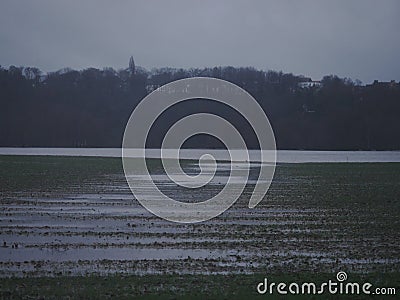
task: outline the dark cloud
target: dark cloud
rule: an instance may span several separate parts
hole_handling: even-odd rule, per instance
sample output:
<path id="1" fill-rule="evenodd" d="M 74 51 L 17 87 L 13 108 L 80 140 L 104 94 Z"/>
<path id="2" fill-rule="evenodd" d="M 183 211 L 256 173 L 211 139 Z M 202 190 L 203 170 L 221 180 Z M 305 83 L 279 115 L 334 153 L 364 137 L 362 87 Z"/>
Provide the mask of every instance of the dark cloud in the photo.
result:
<path id="1" fill-rule="evenodd" d="M 143 1 L 61 1 L 47 0 L 25 1 L 3 0 L 0 6 L 0 65 L 34 65 L 49 72 L 66 66 L 77 68 L 111 66 L 117 68 L 126 66 L 130 55 L 134 55 L 137 64 L 147 68 L 164 66 L 181 67 L 200 67 L 220 65 L 253 66 L 262 69 L 272 69 L 306 75 L 317 79 L 326 74 L 335 74 L 345 77 L 358 78 L 365 82 L 375 80 L 400 80 L 400 63 L 398 57 L 400 42 L 398 30 L 400 26 L 400 2 L 396 0 L 310 1 L 234 1 L 230 0 L 218 1 Z"/>

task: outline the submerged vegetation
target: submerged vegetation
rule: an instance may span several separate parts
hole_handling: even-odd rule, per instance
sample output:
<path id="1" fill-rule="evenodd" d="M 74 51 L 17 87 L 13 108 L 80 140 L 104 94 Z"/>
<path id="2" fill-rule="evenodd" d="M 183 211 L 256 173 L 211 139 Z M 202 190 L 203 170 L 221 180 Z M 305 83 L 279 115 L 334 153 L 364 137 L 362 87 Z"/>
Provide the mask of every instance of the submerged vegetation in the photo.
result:
<path id="1" fill-rule="evenodd" d="M 276 293 L 271 295 L 259 295 L 256 291 L 256 286 L 267 276 L 269 280 L 276 282 L 284 282 L 288 283 L 295 282 L 313 282 L 317 284 L 335 279 L 332 275 L 324 273 L 274 274 L 261 273 L 263 274 L 241 275 L 156 275 L 134 276 L 119 275 L 103 277 L 99 276 L 77 277 L 65 277 L 17 278 L 1 279 L 0 284 L 0 297 L 13 299 L 24 298 L 67 299 L 71 298 L 78 299 L 175 299 L 265 299 L 280 299 L 284 297 Z M 367 275 L 351 274 L 349 280 L 356 282 L 370 282 L 379 287 L 400 286 L 399 273 L 385 274 L 384 278 L 379 273 L 372 273 Z M 336 299 L 340 298 L 349 299 L 363 299 L 362 295 L 357 296 L 351 295 L 333 295 L 326 294 L 313 297 L 328 299 Z M 311 299 L 311 295 L 285 295 L 285 299 Z M 385 295 L 385 299 L 396 299 L 396 296 Z"/>
<path id="2" fill-rule="evenodd" d="M 369 278 L 376 284 L 399 287 L 400 253 L 399 237 L 400 193 L 400 163 L 379 163 L 279 164 L 271 187 L 266 198 L 254 209 L 248 209 L 247 204 L 253 186 L 248 186 L 237 203 L 222 215 L 210 221 L 198 224 L 176 224 L 162 220 L 149 213 L 134 200 L 124 178 L 120 159 L 116 158 L 0 156 L 1 207 L 0 262 L 0 291 L 5 298 L 61 296 L 104 298 L 115 296 L 128 297 L 132 295 L 151 297 L 154 293 L 172 297 L 182 295 L 198 299 L 203 292 L 218 298 L 254 294 L 256 284 L 266 275 L 279 278 L 319 279 L 334 276 L 339 271 L 345 271 L 353 278 Z M 156 172 L 160 166 L 158 160 L 150 160 L 150 168 Z M 183 168 L 192 167 L 194 162 L 186 161 Z M 167 186 L 172 193 L 176 187 Z"/>

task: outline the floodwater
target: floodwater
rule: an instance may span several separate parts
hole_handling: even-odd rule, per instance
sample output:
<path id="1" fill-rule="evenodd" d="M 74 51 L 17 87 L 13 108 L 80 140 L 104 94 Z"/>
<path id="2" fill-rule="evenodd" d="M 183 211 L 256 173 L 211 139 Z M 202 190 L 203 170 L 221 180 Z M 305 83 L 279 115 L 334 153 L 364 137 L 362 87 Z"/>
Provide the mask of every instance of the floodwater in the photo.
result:
<path id="1" fill-rule="evenodd" d="M 266 198 L 254 209 L 248 209 L 248 201 L 254 187 L 250 174 L 260 168 L 260 163 L 250 162 L 249 178 L 236 178 L 237 183 L 247 179 L 247 186 L 237 202 L 223 214 L 206 222 L 195 224 L 178 224 L 158 218 L 143 208 L 131 193 L 123 174 L 103 174 L 96 178 L 88 171 L 89 180 L 83 180 L 76 193 L 59 190 L 19 190 L 14 193 L 0 193 L 0 276 L 28 276 L 126 273 L 133 274 L 189 273 L 204 274 L 225 274 L 275 272 L 282 273 L 307 271 L 318 272 L 334 272 L 338 270 L 361 272 L 380 272 L 398 270 L 400 266 L 400 243 L 398 196 L 400 188 L 398 167 L 394 164 L 304 164 L 281 164 L 277 166 L 275 177 Z M 280 162 L 360 161 L 400 161 L 398 152 L 345 152 L 279 151 Z M 215 177 L 204 190 L 190 189 L 184 191 L 157 170 L 152 170 L 152 177 L 158 187 L 178 201 L 191 201 L 214 195 L 220 191 L 229 175 L 227 163 L 220 163 Z M 0 148 L 2 154 L 118 156 L 120 149 L 62 149 Z M 200 173 L 199 165 L 187 160 L 182 168 L 191 173 Z M 202 150 L 188 150 L 191 158 L 202 154 Z M 147 189 L 138 176 L 137 186 Z"/>
<path id="2" fill-rule="evenodd" d="M 348 168 L 336 175 L 337 169 L 329 169 L 328 164 L 314 166 L 310 169 L 303 165 L 279 165 L 267 199 L 254 209 L 249 209 L 247 203 L 252 190 L 251 180 L 238 202 L 219 217 L 199 224 L 176 224 L 159 218 L 146 211 L 133 197 L 122 174 L 114 175 L 114 181 L 103 182 L 99 191 L 86 192 L 86 186 L 91 182 L 83 183 L 80 192 L 76 194 L 49 191 L 39 192 L 21 191 L 14 195 L 9 194 L 1 199 L 0 212 L 0 276 L 38 276 L 60 274 L 108 274 L 113 273 L 146 274 L 173 273 L 219 274 L 275 272 L 299 272 L 305 270 L 320 272 L 334 272 L 342 269 L 360 272 L 398 270 L 400 265 L 400 252 L 397 207 L 391 202 L 377 201 L 377 208 L 346 204 L 350 197 L 357 198 L 363 191 L 367 197 L 381 186 L 380 182 L 367 182 L 361 176 L 367 172 L 366 180 L 374 180 L 383 174 L 381 168 L 377 177 L 366 168 Z M 157 175 L 153 177 L 159 187 L 163 188 L 182 201 L 187 200 L 188 195 L 166 181 L 165 176 Z M 220 191 L 226 169 L 222 168 L 222 172 L 217 173 L 218 180 L 209 185 L 201 196 Z M 388 191 L 397 189 L 398 181 L 389 182 L 387 178 L 384 184 Z M 330 153 L 324 159 L 343 159 L 343 154 Z M 319 154 L 302 154 L 304 159 L 317 159 Z M 186 167 L 195 172 L 200 171 L 194 163 L 188 163 Z M 85 155 L 78 149 L 67 151 L 71 155 Z M 358 153 L 351 159 L 362 159 L 362 155 Z M 252 163 L 250 169 L 256 169 L 260 165 Z M 326 201 L 335 194 L 335 201 Z M 35 154 L 47 154 L 51 152 L 40 151 Z M 105 155 L 104 149 L 96 155 Z"/>
<path id="3" fill-rule="evenodd" d="M 312 151 L 290 150 L 277 150 L 277 163 L 284 163 L 341 162 L 400 162 L 400 151 Z M 74 156 L 87 156 L 110 157 L 121 157 L 123 151 L 119 148 L 3 148 L 0 147 L 0 155 L 51 155 Z M 196 159 L 203 154 L 208 153 L 212 154 L 217 160 L 228 160 L 229 156 L 225 150 L 205 149 L 182 149 L 180 153 L 182 159 Z M 150 158 L 160 158 L 160 150 L 156 149 L 146 149 L 146 155 Z M 259 150 L 249 150 L 250 161 L 259 161 Z"/>

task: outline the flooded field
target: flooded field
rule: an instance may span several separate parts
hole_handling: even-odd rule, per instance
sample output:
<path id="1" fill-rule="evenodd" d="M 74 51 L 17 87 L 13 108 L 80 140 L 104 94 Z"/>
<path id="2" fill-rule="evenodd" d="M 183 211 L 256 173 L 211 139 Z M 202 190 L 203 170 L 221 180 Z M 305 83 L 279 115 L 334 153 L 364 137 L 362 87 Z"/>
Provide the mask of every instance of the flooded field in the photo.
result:
<path id="1" fill-rule="evenodd" d="M 400 271 L 400 164 L 388 163 L 278 164 L 274 180 L 266 198 L 255 209 L 249 209 L 247 203 L 252 190 L 251 180 L 239 201 L 219 217 L 200 224 L 178 224 L 166 221 L 149 213 L 134 199 L 123 176 L 120 158 L 0 156 L 1 203 L 0 210 L 0 277 L 36 277 L 61 275 L 160 274 L 212 274 L 331 273 L 341 270 L 363 274 L 372 272 L 387 273 Z M 158 185 L 184 202 L 188 194 L 181 193 L 178 187 L 159 179 Z M 201 194 L 213 194 L 221 189 L 217 180 Z M 159 172 L 159 162 L 155 160 L 150 163 L 155 173 Z M 194 170 L 198 166 L 192 161 L 186 161 L 185 167 Z M 219 176 L 224 176 L 224 168 Z"/>

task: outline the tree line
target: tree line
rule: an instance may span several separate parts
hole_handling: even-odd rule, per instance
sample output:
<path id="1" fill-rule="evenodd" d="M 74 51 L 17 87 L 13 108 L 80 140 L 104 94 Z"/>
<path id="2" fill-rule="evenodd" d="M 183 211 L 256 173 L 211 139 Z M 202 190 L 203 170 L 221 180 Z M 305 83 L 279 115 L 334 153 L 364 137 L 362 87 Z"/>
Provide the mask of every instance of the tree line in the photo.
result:
<path id="1" fill-rule="evenodd" d="M 36 68 L 12 66 L 8 68 L 0 67 L 0 147 L 19 147 L 120 147 L 125 126 L 129 116 L 141 99 L 155 88 L 169 82 L 179 79 L 198 76 L 214 77 L 229 81 L 245 89 L 257 100 L 268 116 L 275 133 L 278 149 L 341 150 L 400 150 L 400 84 L 395 82 L 384 83 L 378 82 L 364 86 L 347 78 L 341 78 L 332 75 L 324 77 L 319 84 L 306 87 L 300 83 L 311 82 L 311 78 L 273 71 L 264 71 L 248 67 L 244 68 L 224 67 L 183 69 L 165 68 L 149 70 L 136 66 L 132 59 L 128 68 L 117 71 L 111 68 L 98 69 L 90 68 L 78 71 L 66 68 L 55 72 L 45 74 Z M 258 144 L 251 129 L 246 122 L 226 107 L 216 105 L 210 101 L 199 101 L 184 105 L 175 111 L 168 112 L 156 125 L 149 143 L 149 147 L 158 147 L 163 135 L 172 123 L 186 114 L 196 112 L 214 112 L 232 120 L 248 138 L 246 141 L 251 148 L 257 148 Z M 221 147 L 217 141 L 202 137 L 187 144 L 188 147 Z"/>

